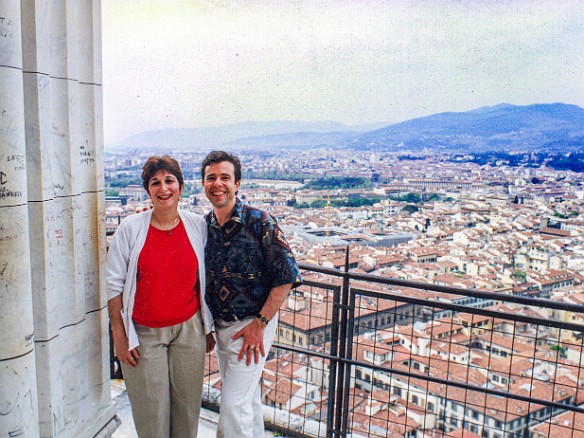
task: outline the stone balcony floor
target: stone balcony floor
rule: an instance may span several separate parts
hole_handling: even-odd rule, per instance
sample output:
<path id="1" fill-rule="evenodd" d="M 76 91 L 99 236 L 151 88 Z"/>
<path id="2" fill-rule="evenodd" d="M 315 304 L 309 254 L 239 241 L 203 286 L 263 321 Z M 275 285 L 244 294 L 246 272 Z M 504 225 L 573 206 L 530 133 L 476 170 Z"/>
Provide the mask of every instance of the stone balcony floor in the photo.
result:
<path id="1" fill-rule="evenodd" d="M 121 424 L 111 437 L 113 438 L 137 438 L 132 416 L 130 404 L 123 380 L 111 380 L 111 390 L 112 398 L 117 406 L 117 415 L 121 421 Z M 216 435 L 216 428 L 219 415 L 215 412 L 206 409 L 202 409 L 199 423 L 198 438 L 214 438 Z M 266 431 L 265 438 L 273 438 L 273 433 Z"/>

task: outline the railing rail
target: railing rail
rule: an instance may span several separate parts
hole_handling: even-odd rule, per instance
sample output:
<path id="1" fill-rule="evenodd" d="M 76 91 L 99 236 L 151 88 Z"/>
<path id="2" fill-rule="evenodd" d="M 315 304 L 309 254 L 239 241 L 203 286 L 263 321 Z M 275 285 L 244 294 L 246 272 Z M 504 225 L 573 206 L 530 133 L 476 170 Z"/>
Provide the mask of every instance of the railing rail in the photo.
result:
<path id="1" fill-rule="evenodd" d="M 559 401 L 548 398 L 537 397 L 532 394 L 524 395 L 496 388 L 478 387 L 472 384 L 402 370 L 368 363 L 353 358 L 353 354 L 356 301 L 360 297 L 368 297 L 380 300 L 391 300 L 422 307 L 429 307 L 491 318 L 493 320 L 505 320 L 515 324 L 520 323 L 584 334 L 584 325 L 551 319 L 479 308 L 409 296 L 398 292 L 369 290 L 361 288 L 351 287 L 351 282 L 358 281 L 410 289 L 435 292 L 439 294 L 448 294 L 506 303 L 512 303 L 535 308 L 554 310 L 565 312 L 582 313 L 582 306 L 580 305 L 546 299 L 516 296 L 486 291 L 441 286 L 364 274 L 357 274 L 300 262 L 300 269 L 342 279 L 342 301 L 338 305 L 341 340 L 331 339 L 331 355 L 314 352 L 305 347 L 295 347 L 276 342 L 275 347 L 288 351 L 319 357 L 330 361 L 338 369 L 342 370 L 336 380 L 337 386 L 329 388 L 329 400 L 334 398 L 336 403 L 335 416 L 332 420 L 329 414 L 328 421 L 327 436 L 332 437 L 350 436 L 351 432 L 349 424 L 349 395 L 352 370 L 359 367 L 408 378 L 416 378 L 441 385 L 512 400 L 526 403 L 530 406 L 543 406 L 556 409 L 556 412 L 570 412 L 584 414 L 584 407 Z M 573 388 L 576 393 L 575 399 L 582 395 L 580 371 Z M 339 341 L 338 355 L 333 346 Z M 538 329 L 534 339 L 538 343 Z M 582 347 L 582 341 L 576 347 Z M 507 374 L 512 375 L 512 370 Z"/>
<path id="2" fill-rule="evenodd" d="M 274 415 L 267 426 L 288 436 L 309 437 L 387 436 L 382 433 L 384 426 L 388 436 L 429 436 L 438 432 L 446 436 L 452 429 L 467 428 L 489 438 L 537 435 L 537 425 L 557 427 L 551 417 L 572 414 L 574 419 L 562 437 L 580 433 L 576 416 L 584 414 L 584 374 L 581 370 L 584 333 L 584 325 L 526 313 L 503 312 L 494 308 L 474 307 L 436 298 L 444 294 L 478 300 L 517 305 L 540 311 L 582 314 L 581 305 L 547 299 L 509 295 L 496 292 L 449 287 L 358 273 L 348 272 L 348 252 L 344 271 L 300 262 L 302 272 L 319 274 L 328 281 L 307 281 L 299 290 L 309 295 L 315 289 L 330 297 L 326 301 L 328 315 L 310 314 L 307 319 L 322 319 L 323 328 L 316 324 L 303 331 L 281 318 L 279 327 L 290 331 L 292 341 L 279 337 L 274 344 L 274 361 L 280 361 L 272 376 L 264 378 L 264 393 L 283 391 L 278 379 L 291 376 L 277 374 L 290 363 L 306 367 L 309 374 L 322 374 L 322 378 L 304 382 L 306 387 L 322 382 L 320 401 L 302 400 L 304 408 L 280 406 L 271 398 Z M 426 341 L 431 352 L 404 354 L 403 345 L 380 345 L 378 339 L 400 337 Z M 449 337 L 442 339 L 438 333 L 419 334 L 438 323 L 432 316 L 441 312 L 450 315 L 451 327 L 441 321 Z M 434 372 L 446 363 L 468 368 L 466 381 L 448 375 Z M 324 335 L 324 342 L 296 344 L 301 334 L 309 339 L 319 329 Z M 378 426 L 379 414 L 374 412 L 380 405 L 387 413 L 387 424 Z M 506 353 L 494 351 L 500 337 L 509 342 Z M 370 413 L 368 432 L 354 426 Z M 526 378 L 516 368 L 516 362 L 531 367 Z M 403 356 L 403 361 L 375 359 L 376 355 Z M 498 386 L 491 379 L 496 372 L 509 382 Z M 451 361 L 456 352 L 461 358 L 468 357 L 468 364 Z M 216 383 L 211 378 L 215 370 L 210 364 L 208 390 Z M 578 358 L 567 361 L 564 346 Z M 549 374 L 543 378 L 536 377 L 538 366 Z M 531 379 L 518 389 L 513 380 Z M 381 402 L 373 397 L 379 387 L 383 389 Z M 311 420 L 320 426 L 310 430 L 304 425 Z M 568 342 L 562 336 L 572 333 L 577 340 Z M 479 386 L 476 382 L 475 371 L 485 378 Z M 482 357 L 481 365 L 471 366 L 471 360 Z M 430 384 L 444 387 L 443 392 L 431 390 Z M 464 403 L 459 403 L 457 390 L 464 392 Z M 501 404 L 490 409 L 491 396 Z M 372 351 L 372 361 L 359 356 Z M 206 401 L 205 406 L 217 409 L 217 403 Z M 287 399 L 298 398 L 291 389 Z M 425 399 L 423 408 L 414 401 Z M 308 405 L 318 405 L 310 414 Z M 435 295 L 419 297 L 415 292 Z M 304 315 L 303 311 L 295 311 L 294 316 Z M 444 343 L 447 351 L 436 347 Z M 410 331 L 407 336 L 402 333 L 407 327 Z M 384 310 L 370 311 L 372 306 Z M 485 325 L 472 325 L 479 320 Z M 508 369 L 496 369 L 508 364 Z M 414 368 L 417 362 L 423 369 Z M 388 430 L 395 426 L 398 432 Z"/>

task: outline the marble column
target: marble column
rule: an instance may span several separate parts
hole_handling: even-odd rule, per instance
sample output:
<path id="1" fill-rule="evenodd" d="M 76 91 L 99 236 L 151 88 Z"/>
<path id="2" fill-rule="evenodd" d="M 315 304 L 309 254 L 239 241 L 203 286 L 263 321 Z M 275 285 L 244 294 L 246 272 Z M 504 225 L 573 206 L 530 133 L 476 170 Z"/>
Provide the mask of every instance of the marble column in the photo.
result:
<path id="1" fill-rule="evenodd" d="M 0 368 L 0 437 L 23 430 L 24 436 L 75 437 L 109 436 L 117 425 L 109 391 L 109 357 L 107 307 L 103 278 L 105 243 L 101 80 L 101 6 L 98 0 L 53 0 L 49 2 L 30 0 L 1 0 L 0 5 L 0 223 L 0 327 L 1 333 Z"/>
<path id="2" fill-rule="evenodd" d="M 23 58 L 20 1 L 3 1 L 0 11 L 0 436 L 39 436 L 37 382 L 35 359 L 34 326 L 29 245 L 29 222 L 28 217 L 24 90 L 22 68 Z"/>

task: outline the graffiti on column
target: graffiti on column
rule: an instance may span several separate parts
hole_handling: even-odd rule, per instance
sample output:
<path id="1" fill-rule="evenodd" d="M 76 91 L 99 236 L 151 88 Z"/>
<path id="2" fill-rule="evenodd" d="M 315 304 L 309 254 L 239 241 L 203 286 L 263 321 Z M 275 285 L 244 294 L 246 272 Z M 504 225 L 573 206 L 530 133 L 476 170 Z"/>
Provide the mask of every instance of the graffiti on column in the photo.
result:
<path id="1" fill-rule="evenodd" d="M 80 148 L 80 157 L 81 155 L 80 163 L 83 164 L 89 164 L 95 162 L 95 160 L 93 157 L 93 152 L 90 150 L 89 143 L 86 139 L 85 144 L 86 145 L 81 145 Z"/>
<path id="2" fill-rule="evenodd" d="M 15 191 L 9 190 L 6 186 L 9 181 L 8 174 L 0 169 L 0 198 L 22 197 L 23 195 L 22 191 L 17 190 Z M 13 170 L 15 172 L 21 172 L 25 170 L 24 159 L 24 155 L 11 155 L 6 158 L 5 162 L 14 162 L 9 165 Z M 0 164 L 4 158 L 3 154 L 0 158 Z"/>
<path id="3" fill-rule="evenodd" d="M 18 197 L 22 197 L 23 195 L 22 191 L 18 190 L 9 190 L 8 186 L 10 173 L 21 172 L 25 171 L 25 156 L 22 154 L 17 154 L 3 155 L 0 155 L 0 199 Z"/>
<path id="4" fill-rule="evenodd" d="M 13 26 L 13 22 L 12 19 L 1 16 L 0 17 L 0 37 L 9 38 L 14 38 Z"/>

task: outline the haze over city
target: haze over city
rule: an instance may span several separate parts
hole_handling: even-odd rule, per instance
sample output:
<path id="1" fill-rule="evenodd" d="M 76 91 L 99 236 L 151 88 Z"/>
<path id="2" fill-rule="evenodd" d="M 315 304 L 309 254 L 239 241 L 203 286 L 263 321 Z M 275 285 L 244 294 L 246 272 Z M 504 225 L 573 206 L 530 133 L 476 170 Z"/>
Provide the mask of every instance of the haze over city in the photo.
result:
<path id="1" fill-rule="evenodd" d="M 169 2 L 148 0 L 102 1 L 103 53 L 104 134 L 107 144 L 149 129 L 211 127 L 247 121 L 299 120 L 340 122 L 350 126 L 382 122 L 389 124 L 446 111 L 465 111 L 506 102 L 518 105 L 559 102 L 584 106 L 580 81 L 584 74 L 584 35 L 584 2 L 572 0 L 559 2 L 527 1 L 472 2 L 468 1 L 389 1 L 248 2 L 186 1 Z"/>

